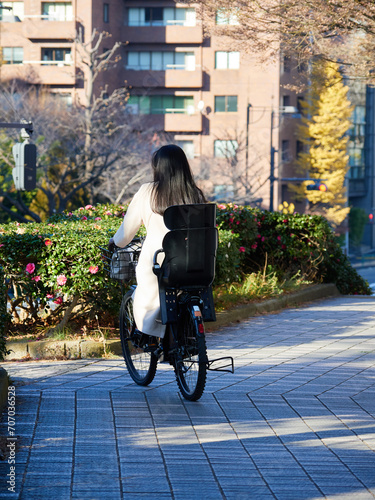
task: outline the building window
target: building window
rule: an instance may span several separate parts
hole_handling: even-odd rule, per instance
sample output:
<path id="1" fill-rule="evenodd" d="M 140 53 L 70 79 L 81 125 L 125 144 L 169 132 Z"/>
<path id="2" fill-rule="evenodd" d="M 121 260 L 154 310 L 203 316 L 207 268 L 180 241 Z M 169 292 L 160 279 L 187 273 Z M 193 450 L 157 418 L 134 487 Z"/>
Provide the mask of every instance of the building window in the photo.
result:
<path id="1" fill-rule="evenodd" d="M 105 23 L 109 23 L 109 5 L 108 3 L 104 3 L 103 6 L 103 22 Z"/>
<path id="2" fill-rule="evenodd" d="M 188 159 L 193 159 L 194 157 L 194 142 L 189 140 L 183 140 L 181 141 L 177 141 L 176 143 L 185 153 Z"/>
<path id="3" fill-rule="evenodd" d="M 215 185 L 214 188 L 213 201 L 222 202 L 227 202 L 233 200 L 234 196 L 234 189 L 233 185 L 229 185 L 225 184 L 223 185 Z"/>
<path id="4" fill-rule="evenodd" d="M 23 47 L 3 47 L 2 50 L 2 54 L 3 64 L 22 64 L 23 62 Z"/>
<path id="5" fill-rule="evenodd" d="M 195 54 L 192 52 L 164 52 L 160 51 L 144 52 L 136 52 L 130 51 L 127 55 L 127 62 L 126 69 L 131 70 L 150 70 L 163 71 L 170 69 L 194 71 L 195 69 Z"/>
<path id="6" fill-rule="evenodd" d="M 73 21 L 73 11 L 71 2 L 42 2 L 42 19 L 49 21 Z"/>
<path id="7" fill-rule="evenodd" d="M 285 162 L 290 161 L 290 141 L 288 140 L 282 140 L 281 145 L 281 161 Z"/>
<path id="8" fill-rule="evenodd" d="M 239 69 L 240 63 L 240 52 L 232 52 L 217 51 L 215 54 L 215 69 Z"/>
<path id="9" fill-rule="evenodd" d="M 56 92 L 51 92 L 51 96 L 55 98 L 57 100 L 63 103 L 67 106 L 71 106 L 73 103 L 72 93 Z"/>
<path id="10" fill-rule="evenodd" d="M 166 26 L 170 25 L 191 26 L 196 26 L 196 13 L 194 8 L 156 7 L 148 7 L 144 8 L 128 8 L 128 26 Z"/>
<path id="11" fill-rule="evenodd" d="M 236 112 L 238 111 L 237 106 L 237 96 L 215 96 L 215 112 Z"/>
<path id="12" fill-rule="evenodd" d="M 356 105 L 354 108 L 351 119 L 352 123 L 351 129 L 349 131 L 348 151 L 349 157 L 349 164 L 350 168 L 349 173 L 349 178 L 354 179 L 363 179 L 365 176 L 365 137 L 366 115 L 366 109 L 364 105 Z"/>
<path id="13" fill-rule="evenodd" d="M 304 111 L 304 98 L 302 96 L 298 96 L 297 99 L 297 107 L 298 113 L 302 115 Z"/>
<path id="14" fill-rule="evenodd" d="M 130 114 L 167 114 L 171 113 L 188 114 L 194 114 L 194 98 L 190 96 L 154 95 L 155 96 L 130 96 L 127 103 L 127 109 Z"/>
<path id="15" fill-rule="evenodd" d="M 286 73 L 290 73 L 291 69 L 291 60 L 290 56 L 284 55 L 282 59 L 282 72 Z"/>
<path id="16" fill-rule="evenodd" d="M 291 101 L 290 95 L 283 95 L 282 98 L 282 107 L 287 107 L 291 105 L 290 103 Z"/>
<path id="17" fill-rule="evenodd" d="M 232 158 L 236 156 L 236 152 L 238 148 L 238 142 L 235 140 L 215 140 L 214 143 L 214 157 L 219 158 Z"/>
<path id="18" fill-rule="evenodd" d="M 229 12 L 225 9 L 218 9 L 216 13 L 216 25 L 239 25 L 237 13 L 233 11 Z"/>
<path id="19" fill-rule="evenodd" d="M 71 64 L 71 48 L 42 48 L 42 58 L 43 64 L 69 65 Z"/>
<path id="20" fill-rule="evenodd" d="M 18 1 L 14 2 L 1 2 L 2 9 L 0 9 L 0 20 L 5 22 L 10 21 L 14 21 L 14 17 L 18 18 L 21 22 L 24 18 L 24 2 Z"/>
<path id="21" fill-rule="evenodd" d="M 296 155 L 297 159 L 300 155 L 300 154 L 304 152 L 304 145 L 302 141 L 298 140 L 296 142 Z"/>

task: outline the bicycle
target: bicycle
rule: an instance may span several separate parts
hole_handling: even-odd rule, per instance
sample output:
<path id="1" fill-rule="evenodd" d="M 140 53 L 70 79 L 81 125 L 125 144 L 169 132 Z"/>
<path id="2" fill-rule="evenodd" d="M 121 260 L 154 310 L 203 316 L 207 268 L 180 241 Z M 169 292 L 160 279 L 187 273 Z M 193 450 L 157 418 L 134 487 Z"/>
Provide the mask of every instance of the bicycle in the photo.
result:
<path id="1" fill-rule="evenodd" d="M 163 239 L 163 248 L 154 253 L 153 270 L 158 279 L 161 311 L 161 323 L 166 325 L 166 331 L 163 338 L 153 337 L 136 330 L 133 313 L 133 296 L 136 286 L 131 284 L 129 291 L 123 297 L 120 310 L 120 337 L 124 359 L 130 375 L 137 384 L 143 386 L 149 385 L 155 377 L 158 362 L 165 362 L 173 366 L 178 387 L 184 398 L 191 401 L 197 401 L 204 392 L 208 370 L 234 373 L 233 357 L 228 356 L 212 360 L 208 359 L 206 346 L 204 322 L 216 319 L 211 287 L 214 276 L 217 244 L 216 213 L 216 206 L 212 204 L 169 206 L 164 213 L 164 221 L 169 231 Z M 218 367 L 212 367 L 213 363 L 228 361 L 228 363 Z M 158 265 L 158 255 L 164 253 L 163 263 Z"/>

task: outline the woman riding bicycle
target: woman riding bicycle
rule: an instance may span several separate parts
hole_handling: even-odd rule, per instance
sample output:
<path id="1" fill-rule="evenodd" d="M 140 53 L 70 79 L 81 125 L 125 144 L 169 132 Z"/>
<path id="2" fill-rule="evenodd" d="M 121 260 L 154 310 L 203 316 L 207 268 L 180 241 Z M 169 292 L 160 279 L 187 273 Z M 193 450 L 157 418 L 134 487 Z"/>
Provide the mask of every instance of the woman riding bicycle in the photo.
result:
<path id="1" fill-rule="evenodd" d="M 152 270 L 153 257 L 156 251 L 162 247 L 163 238 L 168 231 L 163 220 L 163 215 L 166 208 L 172 205 L 207 203 L 204 194 L 195 184 L 188 161 L 184 152 L 181 148 L 175 145 L 165 145 L 155 152 L 152 157 L 152 164 L 154 176 L 153 182 L 142 185 L 130 203 L 121 226 L 109 243 L 122 248 L 131 242 L 142 224 L 146 227 L 147 235 L 143 245 L 136 270 L 137 286 L 134 296 L 134 317 L 137 328 L 142 332 L 155 337 L 163 337 L 165 332 L 165 326 L 155 320 L 159 318 L 160 308 L 158 281 Z"/>

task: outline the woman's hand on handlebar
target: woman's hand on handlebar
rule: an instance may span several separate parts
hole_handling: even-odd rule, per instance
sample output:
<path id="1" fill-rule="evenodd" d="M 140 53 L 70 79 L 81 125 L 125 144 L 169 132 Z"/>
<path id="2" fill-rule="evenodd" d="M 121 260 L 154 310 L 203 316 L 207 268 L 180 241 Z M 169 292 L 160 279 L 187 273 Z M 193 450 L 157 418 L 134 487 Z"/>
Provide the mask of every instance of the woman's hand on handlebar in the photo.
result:
<path id="1" fill-rule="evenodd" d="M 113 252 L 116 246 L 114 242 L 114 240 L 112 237 L 109 239 L 108 246 L 108 250 L 111 252 Z"/>

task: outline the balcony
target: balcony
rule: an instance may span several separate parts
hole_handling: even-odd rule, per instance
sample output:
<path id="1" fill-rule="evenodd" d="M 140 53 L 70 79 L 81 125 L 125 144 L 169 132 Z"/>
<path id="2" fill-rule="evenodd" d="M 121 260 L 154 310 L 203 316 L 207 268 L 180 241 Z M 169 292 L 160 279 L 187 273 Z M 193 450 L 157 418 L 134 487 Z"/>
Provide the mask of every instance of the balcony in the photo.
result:
<path id="1" fill-rule="evenodd" d="M 126 70 L 126 80 L 132 87 L 155 88 L 159 87 L 166 88 L 202 88 L 202 72 L 200 67 L 195 70 L 196 71 L 167 69 L 166 71 L 154 71 L 150 70 L 144 71 L 140 71 Z"/>
<path id="2" fill-rule="evenodd" d="M 29 83 L 50 85 L 74 85 L 76 82 L 74 65 L 70 63 L 48 61 L 48 63 L 45 61 L 24 61 L 23 65 L 24 71 L 27 76 L 27 80 Z"/>
<path id="3" fill-rule="evenodd" d="M 125 42 L 143 44 L 143 43 L 150 44 L 160 43 L 171 44 L 201 44 L 203 41 L 203 31 L 201 26 L 182 26 L 175 25 L 171 26 L 128 26 L 124 28 L 122 35 L 122 41 Z"/>
<path id="4" fill-rule="evenodd" d="M 42 39 L 70 40 L 74 39 L 76 32 L 76 22 L 72 20 L 59 21 L 55 20 L 44 20 L 41 15 L 35 17 L 25 17 L 23 23 L 23 34 L 25 38 L 44 40 Z"/>
<path id="5" fill-rule="evenodd" d="M 165 120 L 164 124 L 164 128 L 165 132 L 186 132 L 190 133 L 194 132 L 198 132 L 198 133 L 202 131 L 202 115 L 200 114 L 172 113 L 168 113 L 168 109 L 167 112 L 164 116 Z"/>
<path id="6" fill-rule="evenodd" d="M 349 198 L 361 197 L 366 196 L 367 192 L 367 186 L 366 179 L 364 178 L 358 178 L 360 179 L 353 178 L 349 178 Z"/>

